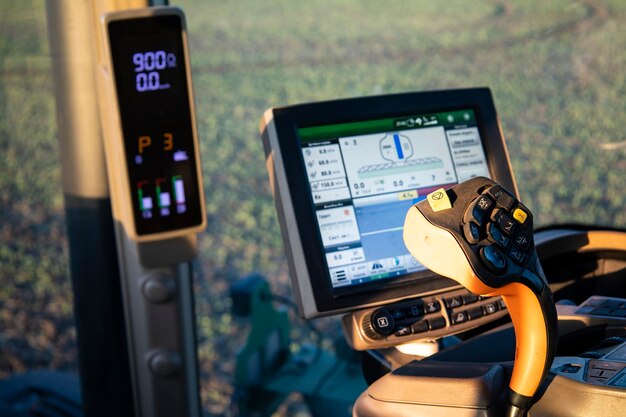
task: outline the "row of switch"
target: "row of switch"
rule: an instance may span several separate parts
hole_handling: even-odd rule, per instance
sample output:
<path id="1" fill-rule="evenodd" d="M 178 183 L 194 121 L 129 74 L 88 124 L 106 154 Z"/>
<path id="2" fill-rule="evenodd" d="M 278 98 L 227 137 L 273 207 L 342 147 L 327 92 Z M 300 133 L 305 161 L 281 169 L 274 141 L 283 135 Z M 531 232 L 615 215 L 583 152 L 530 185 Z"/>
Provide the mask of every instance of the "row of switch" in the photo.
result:
<path id="1" fill-rule="evenodd" d="M 499 300 L 496 302 L 488 303 L 483 305 L 471 308 L 464 310 L 456 310 L 449 313 L 451 322 L 453 325 L 462 323 L 480 318 L 484 316 L 490 315 L 495 313 L 500 310 L 506 309 L 506 306 L 503 300 Z"/>
<path id="2" fill-rule="evenodd" d="M 485 301 L 486 299 L 470 293 L 444 298 L 440 300 L 435 298 L 427 300 L 419 300 L 393 308 L 385 309 L 378 309 L 364 319 L 363 328 L 366 335 L 372 339 L 380 339 L 392 335 L 399 337 L 440 329 L 446 327 L 446 320 L 442 315 L 423 317 L 441 311 L 441 301 L 446 306 L 451 324 L 459 324 L 498 312 L 498 311 L 507 308 L 501 299 L 494 299 L 490 302 L 459 311 L 458 307 L 474 305 L 480 301 Z"/>
<path id="3" fill-rule="evenodd" d="M 399 337 L 426 332 L 427 331 L 440 329 L 446 327 L 446 322 L 443 316 L 438 316 L 428 319 L 424 319 L 410 325 L 398 325 L 394 334 Z"/>

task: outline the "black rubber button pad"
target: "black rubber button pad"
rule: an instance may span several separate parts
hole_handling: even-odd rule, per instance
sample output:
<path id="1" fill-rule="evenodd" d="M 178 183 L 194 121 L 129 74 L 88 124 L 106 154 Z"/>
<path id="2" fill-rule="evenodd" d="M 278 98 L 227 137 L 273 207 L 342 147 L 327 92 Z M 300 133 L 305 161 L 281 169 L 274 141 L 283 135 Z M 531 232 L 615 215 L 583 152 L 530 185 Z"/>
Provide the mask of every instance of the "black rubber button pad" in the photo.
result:
<path id="1" fill-rule="evenodd" d="M 463 219 L 462 232 L 465 239 L 479 256 L 481 262 L 488 270 L 497 275 L 505 274 L 509 265 L 517 265 L 524 268 L 530 256 L 530 250 L 532 246 L 532 216 L 529 210 L 525 207 L 514 197 L 499 185 L 494 185 L 484 191 L 470 203 L 464 213 Z M 522 223 L 513 216 L 513 212 L 518 209 L 523 210 L 527 217 Z"/>

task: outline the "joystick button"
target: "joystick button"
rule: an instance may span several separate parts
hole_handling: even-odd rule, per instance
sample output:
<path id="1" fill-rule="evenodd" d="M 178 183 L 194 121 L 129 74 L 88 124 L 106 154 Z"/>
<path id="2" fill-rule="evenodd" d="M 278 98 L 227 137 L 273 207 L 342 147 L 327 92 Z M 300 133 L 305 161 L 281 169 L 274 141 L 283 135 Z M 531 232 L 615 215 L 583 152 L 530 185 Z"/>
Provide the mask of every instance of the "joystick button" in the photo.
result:
<path id="1" fill-rule="evenodd" d="M 477 224 L 472 221 L 463 225 L 463 229 L 464 235 L 469 244 L 475 244 L 479 242 L 483 237 L 480 228 Z"/>
<path id="2" fill-rule="evenodd" d="M 512 218 L 507 214 L 501 210 L 497 210 L 492 217 L 497 223 L 499 227 L 506 235 L 510 236 L 516 233 L 516 224 Z"/>
<path id="3" fill-rule="evenodd" d="M 485 195 L 481 195 L 469 205 L 464 215 L 464 222 L 467 223 L 473 221 L 479 225 L 483 225 L 483 221 L 486 215 L 491 208 L 493 204 L 491 198 Z"/>
<path id="4" fill-rule="evenodd" d="M 523 210 L 519 208 L 516 208 L 513 213 L 513 217 L 518 223 L 523 224 L 526 220 L 528 216 L 528 214 Z"/>
<path id="5" fill-rule="evenodd" d="M 503 248 L 505 248 L 508 246 L 510 239 L 503 234 L 494 223 L 489 223 L 487 229 L 490 240 L 497 244 Z"/>
<path id="6" fill-rule="evenodd" d="M 524 234 L 520 233 L 515 237 L 514 241 L 517 246 L 523 250 L 525 250 L 529 247 L 530 239 Z"/>
<path id="7" fill-rule="evenodd" d="M 507 210 L 510 211 L 514 205 L 516 200 L 512 195 L 507 192 L 504 188 L 499 185 L 495 185 L 488 190 L 487 189 L 487 193 L 495 199 L 498 206 Z"/>
<path id="8" fill-rule="evenodd" d="M 506 260 L 502 252 L 492 245 L 481 248 L 480 253 L 483 262 L 487 268 L 495 272 L 501 272 L 505 269 L 506 265 Z"/>

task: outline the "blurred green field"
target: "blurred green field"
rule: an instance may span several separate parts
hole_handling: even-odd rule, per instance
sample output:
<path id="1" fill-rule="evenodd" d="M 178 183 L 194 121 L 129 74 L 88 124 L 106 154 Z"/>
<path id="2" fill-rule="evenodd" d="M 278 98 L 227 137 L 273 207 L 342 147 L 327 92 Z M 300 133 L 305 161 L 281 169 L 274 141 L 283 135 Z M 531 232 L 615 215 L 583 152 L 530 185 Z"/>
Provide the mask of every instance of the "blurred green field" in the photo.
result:
<path id="1" fill-rule="evenodd" d="M 441 2 L 352 0 L 198 1 L 176 1 L 187 13 L 199 128 L 202 147 L 209 226 L 200 241 L 204 279 L 198 285 L 198 323 L 200 331 L 204 406 L 210 415 L 222 415 L 229 399 L 233 352 L 243 336 L 243 325 L 231 317 L 226 292 L 230 281 L 254 270 L 269 276 L 277 292 L 289 295 L 288 274 L 258 131 L 258 121 L 265 108 L 309 101 L 376 94 L 489 85 L 496 102 L 522 198 L 535 214 L 537 224 L 580 223 L 626 227 L 626 138 L 624 126 L 626 105 L 626 3 L 618 0 L 552 1 L 533 0 L 521 2 L 458 0 Z M 75 369 L 76 354 L 71 313 L 71 301 L 60 174 L 52 80 L 43 1 L 4 0 L 0 26 L 0 376 L 34 367 Z M 325 320 L 329 332 L 338 329 L 335 321 Z"/>

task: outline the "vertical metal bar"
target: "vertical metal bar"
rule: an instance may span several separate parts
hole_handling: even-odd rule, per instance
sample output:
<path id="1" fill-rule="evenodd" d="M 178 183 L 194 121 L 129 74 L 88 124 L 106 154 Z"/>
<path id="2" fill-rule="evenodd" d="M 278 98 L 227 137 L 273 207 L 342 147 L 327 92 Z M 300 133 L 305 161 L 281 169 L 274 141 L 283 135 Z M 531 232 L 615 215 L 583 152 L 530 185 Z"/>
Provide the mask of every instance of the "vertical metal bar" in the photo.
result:
<path id="1" fill-rule="evenodd" d="M 96 95 L 94 41 L 91 9 L 89 3 L 70 0 L 48 0 L 46 4 L 50 46 L 53 66 L 59 143 L 62 167 L 62 182 L 65 199 L 67 229 L 70 252 L 70 268 L 74 293 L 74 312 L 79 353 L 79 365 L 84 413 L 88 417 L 132 416 L 134 408 L 122 297 L 115 245 L 114 229 L 108 192 L 97 102 L 93 99 Z"/>

